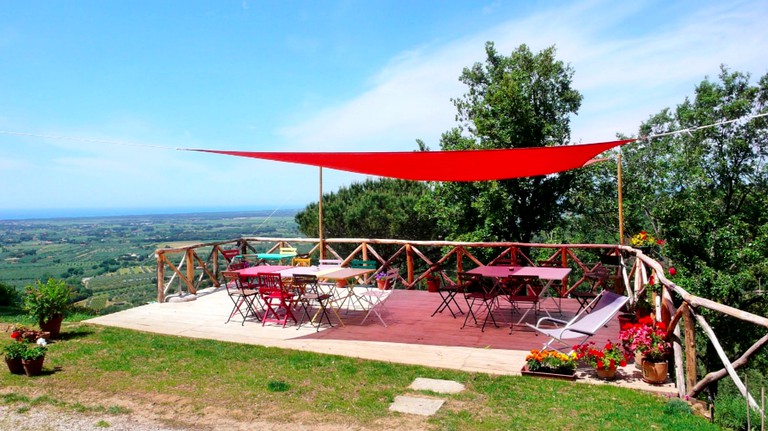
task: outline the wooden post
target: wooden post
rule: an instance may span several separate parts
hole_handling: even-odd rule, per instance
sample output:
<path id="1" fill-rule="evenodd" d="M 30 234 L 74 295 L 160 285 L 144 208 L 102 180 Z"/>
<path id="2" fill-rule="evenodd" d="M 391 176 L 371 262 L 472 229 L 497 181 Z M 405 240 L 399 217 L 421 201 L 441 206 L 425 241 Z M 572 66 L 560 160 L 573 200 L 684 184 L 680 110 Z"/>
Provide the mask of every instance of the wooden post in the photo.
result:
<path id="1" fill-rule="evenodd" d="M 157 252 L 157 268 L 156 272 L 157 278 L 157 300 L 160 304 L 164 302 L 164 294 L 165 288 L 164 279 L 165 257 L 163 252 Z"/>
<path id="2" fill-rule="evenodd" d="M 188 284 L 190 288 L 190 293 L 196 293 L 194 287 L 195 272 L 195 268 L 194 249 L 190 248 L 186 250 L 186 277 L 188 281 Z"/>
<path id="3" fill-rule="evenodd" d="M 411 244 L 406 244 L 406 252 L 407 272 L 408 284 L 411 285 L 413 284 L 414 276 L 414 265 L 413 252 Z M 410 286 L 411 289 L 414 286 Z"/>
<path id="4" fill-rule="evenodd" d="M 617 177 L 618 199 L 618 206 L 619 228 L 619 244 L 624 246 L 624 235 L 623 212 L 623 202 L 622 179 L 622 158 L 621 151 L 619 148 L 619 153 L 617 157 Z"/>
<path id="5" fill-rule="evenodd" d="M 696 385 L 697 379 L 697 364 L 696 357 L 695 334 L 695 324 L 693 315 L 688 304 L 684 302 L 681 306 L 683 311 L 685 346 L 686 374 L 686 388 L 692 388 Z"/>

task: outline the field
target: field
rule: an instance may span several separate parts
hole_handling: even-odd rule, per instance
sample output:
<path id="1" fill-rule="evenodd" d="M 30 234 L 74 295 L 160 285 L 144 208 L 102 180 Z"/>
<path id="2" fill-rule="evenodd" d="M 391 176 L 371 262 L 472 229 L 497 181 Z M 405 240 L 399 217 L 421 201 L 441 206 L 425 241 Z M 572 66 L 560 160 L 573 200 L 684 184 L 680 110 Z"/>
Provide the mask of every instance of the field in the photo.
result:
<path id="1" fill-rule="evenodd" d="M 300 236 L 294 218 L 296 210 L 273 213 L 269 211 L 108 217 L 19 220 L 0 220 L 0 282 L 22 290 L 24 286 L 52 277 L 66 279 L 76 290 L 79 305 L 101 312 L 143 304 L 156 299 L 156 268 L 154 252 L 159 248 L 174 247 L 200 242 L 233 240 L 243 236 L 261 236 L 294 237 Z"/>

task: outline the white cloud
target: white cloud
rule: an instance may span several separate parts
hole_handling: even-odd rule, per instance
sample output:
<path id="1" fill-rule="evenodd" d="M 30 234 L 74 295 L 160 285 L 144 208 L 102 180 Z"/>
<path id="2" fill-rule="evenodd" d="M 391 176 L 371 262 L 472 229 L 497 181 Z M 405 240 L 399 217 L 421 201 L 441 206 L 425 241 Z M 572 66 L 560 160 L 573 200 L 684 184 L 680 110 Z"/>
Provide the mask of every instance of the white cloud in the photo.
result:
<path id="1" fill-rule="evenodd" d="M 500 53 L 507 54 L 524 42 L 534 51 L 556 44 L 559 59 L 571 64 L 575 71 L 574 86 L 585 95 L 580 115 L 573 119 L 572 141 L 610 141 L 616 132 L 634 133 L 641 122 L 661 109 L 681 102 L 706 75 L 715 76 L 722 62 L 736 69 L 762 74 L 766 66 L 762 48 L 768 45 L 768 37 L 765 28 L 766 6 L 758 2 L 745 3 L 735 8 L 726 3 L 673 18 L 656 31 L 632 32 L 614 23 L 630 23 L 634 26 L 656 27 L 656 23 L 643 21 L 644 11 L 637 5 L 617 5 L 601 2 L 586 2 L 569 7 L 553 9 L 521 19 L 512 20 L 482 33 L 455 40 L 440 46 L 429 46 L 405 52 L 392 60 L 388 66 L 371 79 L 371 88 L 356 97 L 325 109 L 304 121 L 281 130 L 279 134 L 305 148 L 332 150 L 402 150 L 415 148 L 414 139 L 423 138 L 435 148 L 440 134 L 455 125 L 455 109 L 449 99 L 462 95 L 466 88 L 457 80 L 462 69 L 484 59 L 483 47 L 486 40 L 494 41 Z"/>

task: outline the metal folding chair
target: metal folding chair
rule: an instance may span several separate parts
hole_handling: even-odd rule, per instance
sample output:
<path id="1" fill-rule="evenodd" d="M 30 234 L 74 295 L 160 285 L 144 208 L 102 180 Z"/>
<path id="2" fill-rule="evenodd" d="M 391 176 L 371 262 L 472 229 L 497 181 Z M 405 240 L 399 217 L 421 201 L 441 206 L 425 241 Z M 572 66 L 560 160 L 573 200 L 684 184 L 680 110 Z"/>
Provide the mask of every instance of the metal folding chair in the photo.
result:
<path id="1" fill-rule="evenodd" d="M 336 316 L 337 320 L 343 324 L 334 307 L 328 307 L 328 304 L 333 295 L 329 293 L 321 293 L 318 286 L 317 277 L 313 275 L 294 274 L 292 282 L 293 288 L 298 296 L 297 303 L 301 306 L 303 311 L 300 322 L 298 324 L 297 330 L 300 328 L 306 317 L 312 326 L 317 318 L 317 324 L 316 328 L 318 331 L 323 322 L 324 316 L 329 326 L 334 327 L 328 314 L 329 308 Z M 312 304 L 316 304 L 318 309 L 313 316 L 310 316 L 309 309 Z"/>
<path id="2" fill-rule="evenodd" d="M 477 326 L 478 321 L 474 307 L 478 303 L 482 305 L 481 309 L 485 309 L 487 312 L 484 318 L 481 328 L 483 332 L 489 318 L 493 323 L 495 327 L 499 327 L 493 315 L 493 309 L 496 303 L 498 294 L 492 286 L 485 284 L 483 276 L 479 274 L 459 273 L 459 285 L 461 290 L 467 303 L 468 313 L 466 314 L 464 322 L 461 328 L 463 329 L 467 323 L 470 316 Z"/>
<path id="3" fill-rule="evenodd" d="M 456 318 L 456 313 L 465 314 L 454 297 L 461 291 L 459 284 L 453 284 L 447 285 L 443 277 L 439 277 L 437 292 L 441 297 L 441 302 L 431 315 L 432 318 L 436 313 L 441 313 L 447 308 L 454 318 Z M 451 303 L 456 307 L 456 311 L 453 310 Z"/>
<path id="4" fill-rule="evenodd" d="M 258 299 L 259 293 L 250 283 L 244 283 L 239 274 L 234 271 L 224 271 L 222 274 L 225 280 L 225 288 L 229 297 L 233 303 L 233 307 L 226 323 L 228 323 L 235 314 L 239 313 L 243 318 L 242 326 L 249 316 L 253 316 L 260 320 L 261 319 L 256 309 L 255 304 Z M 245 305 L 245 311 L 242 310 Z"/>

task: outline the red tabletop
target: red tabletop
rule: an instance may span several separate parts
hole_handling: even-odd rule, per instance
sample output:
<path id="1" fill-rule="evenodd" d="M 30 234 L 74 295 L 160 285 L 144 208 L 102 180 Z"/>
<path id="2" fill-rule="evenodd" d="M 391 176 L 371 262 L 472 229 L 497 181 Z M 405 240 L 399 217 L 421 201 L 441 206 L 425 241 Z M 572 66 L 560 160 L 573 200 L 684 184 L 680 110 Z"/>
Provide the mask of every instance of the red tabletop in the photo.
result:
<path id="1" fill-rule="evenodd" d="M 481 266 L 466 272 L 482 275 L 488 277 L 500 277 L 498 278 L 513 276 L 534 276 L 546 280 L 561 280 L 570 274 L 572 268 L 542 267 L 514 266 Z"/>
<path id="2" fill-rule="evenodd" d="M 266 273 L 273 273 L 293 267 L 289 266 L 273 265 L 259 265 L 257 266 L 248 267 L 243 269 L 237 270 L 241 277 L 254 277 L 259 274 Z"/>

